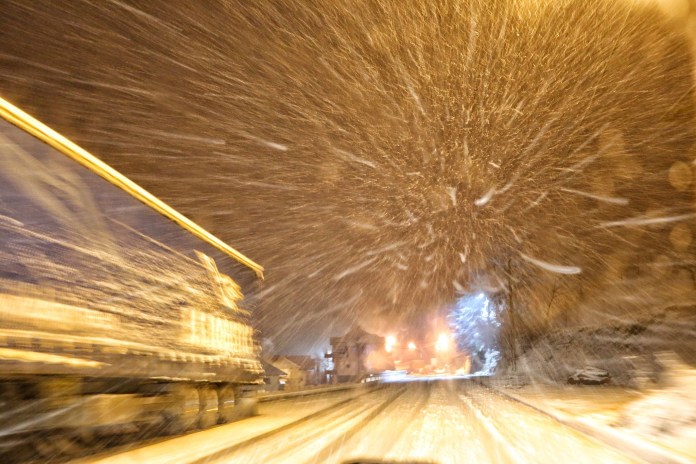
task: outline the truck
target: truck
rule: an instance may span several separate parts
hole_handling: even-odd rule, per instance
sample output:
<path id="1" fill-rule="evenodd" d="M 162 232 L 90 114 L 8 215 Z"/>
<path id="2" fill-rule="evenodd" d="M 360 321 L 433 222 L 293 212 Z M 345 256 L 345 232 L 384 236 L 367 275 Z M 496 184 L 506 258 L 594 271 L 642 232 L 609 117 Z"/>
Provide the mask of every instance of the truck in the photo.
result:
<path id="1" fill-rule="evenodd" d="M 0 415 L 0 448 L 17 454 L 17 443 L 27 444 L 35 454 L 54 455 L 66 449 L 92 446 L 100 437 L 142 434 L 144 430 L 178 434 L 253 414 L 253 405 L 239 395 L 242 386 L 262 383 L 263 374 L 242 288 L 252 288 L 263 276 L 263 268 L 90 153 L 0 97 L 0 400 L 4 414 Z"/>

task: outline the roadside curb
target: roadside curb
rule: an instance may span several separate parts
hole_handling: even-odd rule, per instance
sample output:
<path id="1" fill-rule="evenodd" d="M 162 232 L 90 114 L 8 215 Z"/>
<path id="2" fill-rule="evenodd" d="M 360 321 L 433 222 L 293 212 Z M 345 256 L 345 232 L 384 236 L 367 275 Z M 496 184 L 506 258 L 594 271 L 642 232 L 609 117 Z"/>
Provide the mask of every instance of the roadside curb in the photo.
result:
<path id="1" fill-rule="evenodd" d="M 678 454 L 615 429 L 605 426 L 590 423 L 581 419 L 577 419 L 567 414 L 552 408 L 545 409 L 523 398 L 494 386 L 486 385 L 490 389 L 514 401 L 522 404 L 536 411 L 549 417 L 558 422 L 575 430 L 598 440 L 612 447 L 625 453 L 631 457 L 646 462 L 660 464 L 690 464 L 694 461 L 686 456 Z"/>

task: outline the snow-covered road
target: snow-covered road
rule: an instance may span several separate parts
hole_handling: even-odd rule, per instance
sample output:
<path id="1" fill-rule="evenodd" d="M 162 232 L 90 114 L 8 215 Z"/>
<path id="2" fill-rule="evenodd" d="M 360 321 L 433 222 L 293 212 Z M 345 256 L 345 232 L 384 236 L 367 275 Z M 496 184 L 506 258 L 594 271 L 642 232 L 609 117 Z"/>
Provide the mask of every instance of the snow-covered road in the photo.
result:
<path id="1" fill-rule="evenodd" d="M 436 381 L 418 381 L 388 385 L 369 390 L 357 390 L 262 403 L 258 416 L 249 419 L 108 456 L 93 458 L 87 462 L 107 464 L 144 462 L 153 463 L 314 463 L 380 462 L 481 463 L 634 462 L 629 458 L 574 430 L 560 424 L 549 417 L 471 381 L 440 380 Z"/>

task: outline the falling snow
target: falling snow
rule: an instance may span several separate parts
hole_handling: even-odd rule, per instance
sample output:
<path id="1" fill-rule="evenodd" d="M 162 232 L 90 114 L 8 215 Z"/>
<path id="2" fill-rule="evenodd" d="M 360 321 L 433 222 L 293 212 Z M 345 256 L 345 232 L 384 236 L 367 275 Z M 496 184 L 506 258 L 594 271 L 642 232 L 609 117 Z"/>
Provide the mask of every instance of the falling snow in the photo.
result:
<path id="1" fill-rule="evenodd" d="M 4 1 L 0 18 L 0 88 L 2 95 L 55 127 L 266 267 L 268 279 L 249 294 L 260 329 L 284 348 L 306 347 L 358 317 L 369 325 L 405 324 L 450 307 L 460 294 L 486 289 L 513 293 L 519 331 L 569 319 L 567 312 L 599 313 L 634 291 L 627 280 L 637 280 L 642 289 L 674 284 L 671 275 L 693 268 L 693 194 L 690 169 L 670 169 L 676 161 L 690 167 L 694 140 L 692 66 L 685 36 L 646 2 L 590 0 L 534 1 L 231 2 L 30 2 Z"/>

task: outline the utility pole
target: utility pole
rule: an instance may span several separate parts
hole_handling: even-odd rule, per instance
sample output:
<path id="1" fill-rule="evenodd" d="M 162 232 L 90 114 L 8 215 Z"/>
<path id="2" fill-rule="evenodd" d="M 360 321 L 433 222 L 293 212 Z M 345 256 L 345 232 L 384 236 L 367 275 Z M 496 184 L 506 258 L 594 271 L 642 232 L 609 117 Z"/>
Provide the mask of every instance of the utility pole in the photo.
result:
<path id="1" fill-rule="evenodd" d="M 517 338 L 516 321 L 513 296 L 513 284 L 511 262 L 513 258 L 509 257 L 507 263 L 507 267 L 506 271 L 507 275 L 507 286 L 508 290 L 507 293 L 508 297 L 507 299 L 511 330 L 510 344 L 512 355 L 512 363 L 511 363 L 513 371 L 516 372 L 517 348 Z"/>

